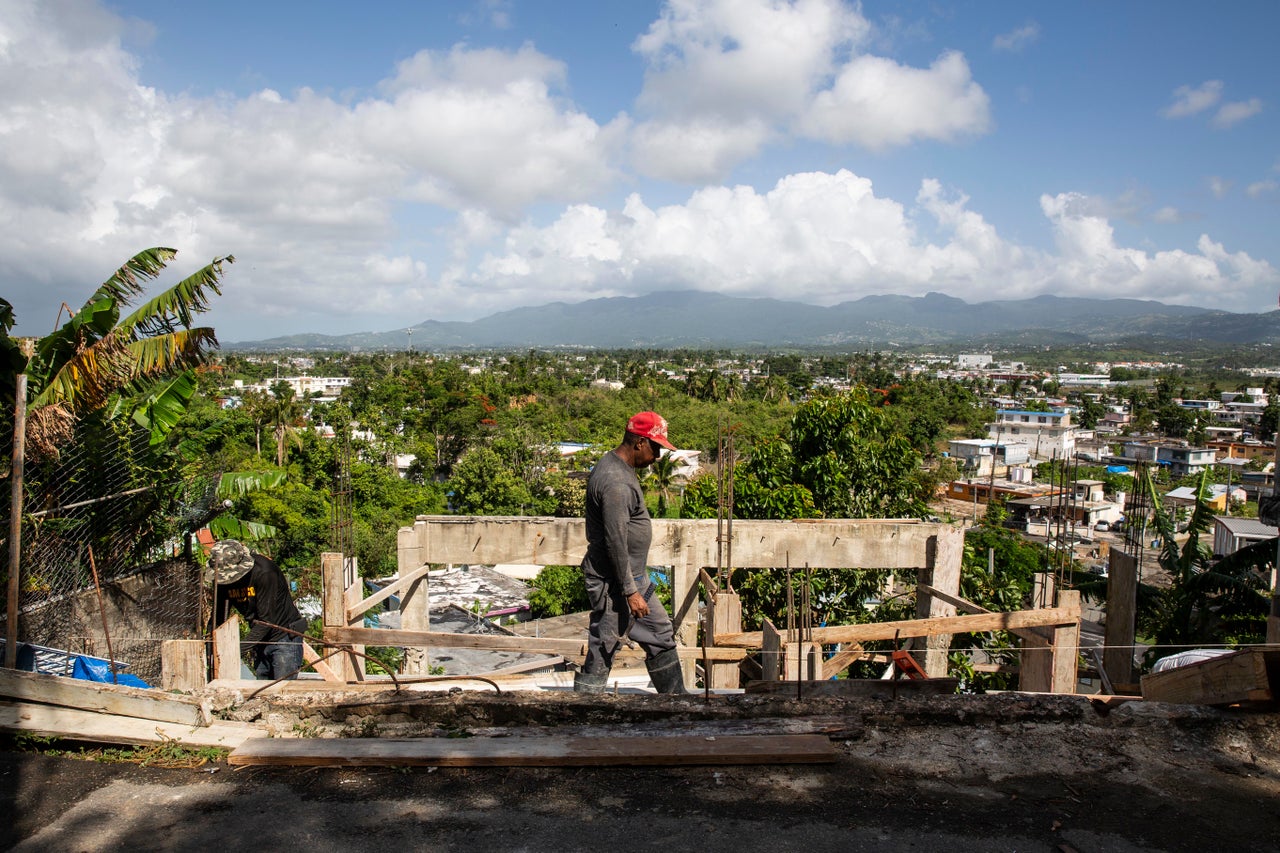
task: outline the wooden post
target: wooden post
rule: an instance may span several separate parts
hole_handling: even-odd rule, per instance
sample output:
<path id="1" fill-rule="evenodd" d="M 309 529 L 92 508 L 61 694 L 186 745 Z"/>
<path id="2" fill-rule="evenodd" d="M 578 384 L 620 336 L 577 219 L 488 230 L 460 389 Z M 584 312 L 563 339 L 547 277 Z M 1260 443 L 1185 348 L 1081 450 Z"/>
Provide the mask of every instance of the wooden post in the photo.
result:
<path id="1" fill-rule="evenodd" d="M 781 656 L 782 646 L 781 635 L 771 621 L 766 616 L 763 620 L 763 634 L 761 651 L 762 669 L 762 680 L 767 682 L 772 681 L 778 681 L 781 671 Z"/>
<path id="2" fill-rule="evenodd" d="M 214 679 L 241 680 L 240 628 L 241 620 L 238 613 L 232 613 L 225 621 L 213 630 L 213 675 Z"/>
<path id="3" fill-rule="evenodd" d="M 784 681 L 812 681 L 822 678 L 822 646 L 818 642 L 789 642 L 783 645 L 783 655 L 785 667 Z"/>
<path id="4" fill-rule="evenodd" d="M 712 638 L 718 633 L 738 632 L 742 630 L 742 613 L 740 594 L 723 590 L 717 594 L 715 601 L 708 612 L 711 618 L 709 634 Z M 714 661 L 709 663 L 711 670 L 710 687 L 715 688 L 736 688 L 740 686 L 738 665 L 736 661 L 719 662 Z"/>
<path id="5" fill-rule="evenodd" d="M 1021 632 L 1022 650 L 1019 662 L 1019 689 L 1028 692 L 1050 692 L 1052 687 L 1052 653 L 1048 635 L 1042 628 Z M 1033 576 L 1032 609 L 1043 609 L 1054 601 L 1055 578 L 1050 572 L 1038 572 Z"/>
<path id="6" fill-rule="evenodd" d="M 321 557 L 322 601 L 322 621 L 325 629 L 348 627 L 346 615 L 346 598 L 345 569 L 343 555 L 339 552 L 323 552 Z M 344 681 L 351 681 L 353 674 L 348 659 L 351 655 L 342 654 L 329 658 L 328 662 L 334 673 Z"/>
<path id="7" fill-rule="evenodd" d="M 1135 684 L 1134 671 L 1135 618 L 1137 585 L 1137 562 L 1133 555 L 1119 549 L 1112 549 L 1109 559 L 1103 665 L 1112 686 Z"/>
<path id="8" fill-rule="evenodd" d="M 362 613 L 350 618 L 345 615 L 359 604 L 363 597 L 363 584 L 359 575 L 357 557 L 344 557 L 343 564 L 344 594 L 344 620 L 347 627 L 361 627 L 365 621 Z M 365 648 L 364 644 L 357 644 L 352 647 L 354 653 L 346 655 L 351 673 L 356 681 L 364 682 L 366 674 L 366 660 L 364 656 Z"/>
<path id="9" fill-rule="evenodd" d="M 963 554 L 963 534 L 959 531 L 947 530 L 929 539 L 926 555 L 927 564 L 918 573 L 919 583 L 926 584 L 952 596 L 959 595 L 960 571 Z M 916 657 L 929 677 L 946 677 L 948 669 L 948 656 L 952 638 L 951 634 L 937 634 L 914 643 Z M 920 590 L 917 594 L 917 618 L 924 618 L 956 615 L 955 607 L 948 602 Z"/>
<path id="10" fill-rule="evenodd" d="M 1080 592 L 1073 590 L 1061 590 L 1058 594 L 1058 607 L 1074 614 L 1074 621 L 1066 625 L 1020 631 L 1023 641 L 1019 678 L 1019 690 L 1032 692 L 1074 693 L 1077 679 L 1079 643 Z"/>
<path id="11" fill-rule="evenodd" d="M 698 646 L 698 587 L 701 568 L 693 542 L 688 542 L 678 551 L 671 567 L 672 599 L 672 612 L 670 616 L 673 622 L 675 639 L 678 645 L 689 646 Z M 682 676 L 686 684 L 696 683 L 696 661 L 690 657 L 681 661 Z"/>
<path id="12" fill-rule="evenodd" d="M 200 639 L 163 640 L 161 648 L 161 688 L 166 691 L 193 692 L 205 686 L 208 681 L 208 666 L 205 641 Z"/>
<path id="13" fill-rule="evenodd" d="M 14 428 L 11 467 L 11 511 L 8 535 L 9 554 L 6 615 L 7 619 L 4 667 L 11 669 L 16 669 L 20 591 L 21 523 L 24 492 L 26 401 L 27 391 L 27 377 L 25 370 L 17 375 L 15 385 Z M 34 339 L 20 340 L 19 346 L 22 353 L 28 360 L 34 353 Z"/>
<path id="14" fill-rule="evenodd" d="M 1080 592 L 1075 590 L 1061 590 L 1058 595 L 1058 607 L 1075 612 L 1074 623 L 1054 628 L 1053 651 L 1052 692 L 1062 694 L 1074 694 L 1076 690 L 1078 671 L 1080 624 Z"/>

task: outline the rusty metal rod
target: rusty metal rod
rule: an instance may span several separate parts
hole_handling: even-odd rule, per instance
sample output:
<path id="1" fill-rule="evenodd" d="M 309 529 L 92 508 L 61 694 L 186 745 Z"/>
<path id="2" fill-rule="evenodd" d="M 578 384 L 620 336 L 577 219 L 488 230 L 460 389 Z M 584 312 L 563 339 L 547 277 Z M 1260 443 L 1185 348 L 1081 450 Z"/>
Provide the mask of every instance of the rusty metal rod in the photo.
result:
<path id="1" fill-rule="evenodd" d="M 105 640 L 107 648 L 109 665 L 113 683 L 118 685 L 118 679 L 115 660 L 108 626 L 104 600 L 94 557 L 92 545 L 88 545 L 87 551 L 97 597 Z"/>

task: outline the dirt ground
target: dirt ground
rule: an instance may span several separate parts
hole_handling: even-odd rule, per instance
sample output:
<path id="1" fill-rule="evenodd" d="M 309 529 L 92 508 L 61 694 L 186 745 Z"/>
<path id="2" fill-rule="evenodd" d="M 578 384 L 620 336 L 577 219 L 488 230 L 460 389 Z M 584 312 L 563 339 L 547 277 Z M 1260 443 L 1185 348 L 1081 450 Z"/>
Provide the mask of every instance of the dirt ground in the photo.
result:
<path id="1" fill-rule="evenodd" d="M 807 726 L 829 732 L 840 756 L 832 765 L 653 768 L 233 768 L 223 763 L 189 771 L 100 764 L 18 750 L 12 741 L 0 753 L 0 781 L 12 818 L 0 828 L 0 847 L 22 851 L 175 850 L 421 850 L 572 851 L 608 848 L 673 851 L 901 850 L 1028 851 L 1280 851 L 1280 714 L 1132 703 L 1101 710 L 1083 698 L 1005 694 L 897 700 L 783 699 L 776 697 L 702 697 L 493 695 L 467 693 L 370 704 L 361 698 L 341 708 L 302 696 L 240 709 L 239 713 L 324 737 L 357 730 L 389 735 L 537 736 L 541 732 L 656 734 L 798 730 Z"/>

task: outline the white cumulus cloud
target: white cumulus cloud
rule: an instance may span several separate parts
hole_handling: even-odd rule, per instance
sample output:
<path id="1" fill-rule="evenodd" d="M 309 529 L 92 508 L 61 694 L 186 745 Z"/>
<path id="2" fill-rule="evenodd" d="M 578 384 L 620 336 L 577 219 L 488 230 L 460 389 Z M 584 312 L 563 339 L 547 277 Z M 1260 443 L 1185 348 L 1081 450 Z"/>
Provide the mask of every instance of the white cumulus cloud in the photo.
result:
<path id="1" fill-rule="evenodd" d="M 1212 121 L 1213 126 L 1224 129 L 1232 126 L 1261 112 L 1263 108 L 1263 102 L 1258 98 L 1252 98 L 1246 101 L 1226 103 L 1222 105 L 1215 115 Z"/>
<path id="2" fill-rule="evenodd" d="M 925 69 L 864 53 L 872 28 L 859 9 L 833 0 L 709 0 L 674 0 L 633 47 L 650 63 L 644 89 L 637 101 L 641 116 L 633 139 L 634 163 L 643 174 L 690 181 L 719 181 L 735 166 L 773 141 L 794 136 L 879 149 L 925 140 L 949 141 L 990 129 L 990 99 L 973 79 L 964 55 L 948 50 Z"/>
<path id="3" fill-rule="evenodd" d="M 1212 107 L 1221 99 L 1223 84 L 1220 80 L 1210 80 L 1196 87 L 1185 85 L 1179 87 L 1174 90 L 1172 103 L 1160 112 L 1165 118 L 1182 118 L 1196 114 Z"/>
<path id="4" fill-rule="evenodd" d="M 1012 52 L 1019 52 L 1039 38 L 1041 32 L 1040 27 L 1037 23 L 1031 22 L 1009 32 L 998 35 L 993 39 L 993 49 Z"/>

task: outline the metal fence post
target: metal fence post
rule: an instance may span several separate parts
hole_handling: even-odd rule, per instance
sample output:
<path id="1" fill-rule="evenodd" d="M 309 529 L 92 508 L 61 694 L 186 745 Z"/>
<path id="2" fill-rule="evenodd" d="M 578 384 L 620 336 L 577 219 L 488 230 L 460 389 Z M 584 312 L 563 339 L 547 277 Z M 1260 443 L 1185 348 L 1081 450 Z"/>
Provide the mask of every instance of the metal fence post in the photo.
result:
<path id="1" fill-rule="evenodd" d="M 7 590 L 5 668 L 16 669 L 20 584 L 21 524 L 24 492 L 23 487 L 25 463 L 25 434 L 27 377 L 25 369 L 17 375 L 15 386 L 14 430 L 11 477 L 11 501 L 10 505 L 8 585 Z M 34 352 L 34 340 L 24 339 L 18 344 L 24 356 L 29 360 Z"/>

